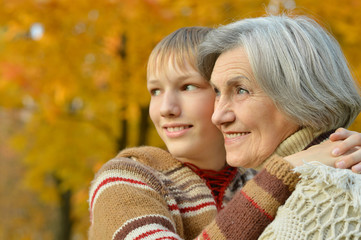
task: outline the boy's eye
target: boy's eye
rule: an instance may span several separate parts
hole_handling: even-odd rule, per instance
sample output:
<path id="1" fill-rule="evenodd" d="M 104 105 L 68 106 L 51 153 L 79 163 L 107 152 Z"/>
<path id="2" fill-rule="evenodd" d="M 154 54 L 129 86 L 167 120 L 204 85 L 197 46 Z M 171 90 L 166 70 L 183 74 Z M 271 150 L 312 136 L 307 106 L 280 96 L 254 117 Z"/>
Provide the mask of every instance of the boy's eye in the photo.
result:
<path id="1" fill-rule="evenodd" d="M 150 90 L 151 97 L 152 96 L 158 96 L 160 93 L 160 89 L 154 89 Z"/>
<path id="2" fill-rule="evenodd" d="M 191 91 L 196 89 L 199 88 L 191 84 L 188 84 L 184 86 L 184 90 L 189 91 Z"/>

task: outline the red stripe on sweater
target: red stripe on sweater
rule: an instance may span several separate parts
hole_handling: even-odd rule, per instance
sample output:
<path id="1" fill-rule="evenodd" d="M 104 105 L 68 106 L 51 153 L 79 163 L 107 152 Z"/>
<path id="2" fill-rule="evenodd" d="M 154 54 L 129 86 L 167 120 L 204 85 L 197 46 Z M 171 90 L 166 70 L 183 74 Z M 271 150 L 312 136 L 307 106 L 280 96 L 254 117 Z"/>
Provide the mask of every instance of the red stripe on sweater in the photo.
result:
<path id="1" fill-rule="evenodd" d="M 149 236 L 159 232 L 162 232 L 166 230 L 157 229 L 159 230 L 152 230 L 144 233 L 135 238 L 134 239 L 134 240 L 138 240 L 143 238 L 145 237 L 149 237 Z"/>
<path id="2" fill-rule="evenodd" d="M 243 191 L 241 189 L 241 194 L 250 202 L 251 202 L 254 207 L 255 207 L 268 218 L 272 221 L 273 221 L 274 217 L 270 215 L 263 209 L 251 198 Z"/>
<path id="3" fill-rule="evenodd" d="M 207 233 L 205 229 L 202 234 L 202 236 L 204 239 L 205 240 L 211 240 L 208 234 Z"/>
<path id="4" fill-rule="evenodd" d="M 156 233 L 161 232 L 166 232 L 164 231 L 170 232 L 166 230 L 157 229 L 159 230 L 152 230 L 144 233 L 133 239 L 135 240 L 139 240 L 143 238 L 148 237 Z M 176 240 L 177 239 L 171 236 L 167 236 L 165 237 L 157 238 L 154 240 L 158 239 L 156 240 L 160 239 L 158 240 L 165 239 L 172 239 Z"/>
<path id="5" fill-rule="evenodd" d="M 156 240 L 169 239 L 175 240 L 179 240 L 179 238 L 172 237 L 170 236 L 166 236 L 168 237 L 164 237 L 155 239 Z"/>
<path id="6" fill-rule="evenodd" d="M 109 177 L 111 178 L 107 178 L 100 183 L 94 192 L 94 193 L 91 200 L 91 210 L 93 207 L 93 203 L 96 195 L 100 188 L 107 184 L 114 182 L 118 182 L 116 181 L 123 182 L 127 182 L 135 184 L 146 185 L 147 185 L 146 183 L 131 179 L 124 178 L 120 177 Z"/>
<path id="7" fill-rule="evenodd" d="M 193 207 L 178 208 L 178 205 L 174 204 L 173 205 L 169 205 L 169 209 L 172 211 L 174 210 L 178 210 L 182 213 L 192 212 L 193 211 L 197 211 L 205 207 L 210 206 L 216 206 L 215 202 L 205 202 L 207 203 L 203 203 Z"/>

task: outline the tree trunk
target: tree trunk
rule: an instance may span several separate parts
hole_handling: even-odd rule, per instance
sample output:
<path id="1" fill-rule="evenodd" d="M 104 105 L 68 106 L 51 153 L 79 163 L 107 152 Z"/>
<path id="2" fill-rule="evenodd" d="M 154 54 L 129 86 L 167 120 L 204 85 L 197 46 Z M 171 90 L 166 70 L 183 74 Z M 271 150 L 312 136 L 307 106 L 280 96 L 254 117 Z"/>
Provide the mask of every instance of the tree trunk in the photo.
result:
<path id="1" fill-rule="evenodd" d="M 71 238 L 72 227 L 71 212 L 71 198 L 72 194 L 70 190 L 67 191 L 61 194 L 60 203 L 60 224 L 59 229 L 58 240 L 70 240 Z"/>
<path id="2" fill-rule="evenodd" d="M 128 127 L 128 123 L 126 119 L 124 119 L 120 121 L 121 127 L 121 136 L 119 137 L 117 141 L 118 149 L 119 151 L 123 149 L 127 146 L 127 141 Z"/>
<path id="3" fill-rule="evenodd" d="M 141 113 L 139 129 L 138 144 L 138 146 L 146 145 L 148 136 L 149 120 L 148 106 L 141 106 Z"/>
<path id="4" fill-rule="evenodd" d="M 72 194 L 71 190 L 66 190 L 64 193 L 61 189 L 61 183 L 63 181 L 59 178 L 55 176 L 55 180 L 57 189 L 59 194 L 59 224 L 55 238 L 57 240 L 69 240 L 71 239 L 72 229 L 73 223 L 71 217 L 71 200 Z"/>

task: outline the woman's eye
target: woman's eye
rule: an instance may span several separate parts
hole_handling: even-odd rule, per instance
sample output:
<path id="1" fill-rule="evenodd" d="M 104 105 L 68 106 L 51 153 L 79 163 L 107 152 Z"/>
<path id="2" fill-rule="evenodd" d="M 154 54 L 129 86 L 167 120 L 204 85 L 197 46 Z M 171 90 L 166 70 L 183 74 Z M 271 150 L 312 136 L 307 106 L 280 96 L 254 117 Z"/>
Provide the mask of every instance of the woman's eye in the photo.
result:
<path id="1" fill-rule="evenodd" d="M 220 90 L 219 92 L 218 88 L 214 87 L 213 89 L 217 97 L 218 96 L 220 95 Z"/>
<path id="2" fill-rule="evenodd" d="M 249 92 L 249 91 L 241 87 L 237 87 L 236 90 L 237 94 L 248 94 Z"/>
<path id="3" fill-rule="evenodd" d="M 188 84 L 184 86 L 184 90 L 189 91 L 191 91 L 196 89 L 199 88 L 191 84 Z"/>
<path id="4" fill-rule="evenodd" d="M 160 93 L 160 89 L 154 89 L 150 90 L 151 97 L 152 96 L 158 96 Z"/>

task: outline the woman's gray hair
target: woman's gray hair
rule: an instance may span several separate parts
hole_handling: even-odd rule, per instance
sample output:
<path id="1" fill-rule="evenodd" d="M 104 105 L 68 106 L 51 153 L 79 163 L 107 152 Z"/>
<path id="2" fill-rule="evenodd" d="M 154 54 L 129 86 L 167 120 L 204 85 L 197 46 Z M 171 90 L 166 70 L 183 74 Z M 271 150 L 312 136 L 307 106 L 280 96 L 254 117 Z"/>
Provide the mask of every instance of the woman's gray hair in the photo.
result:
<path id="1" fill-rule="evenodd" d="M 291 17 L 283 15 L 244 19 L 218 28 L 208 33 L 204 42 L 200 45 L 198 59 L 198 68 L 205 78 L 209 80 L 215 63 L 220 54 L 238 47 L 243 47 L 247 54 L 256 80 L 260 86 L 282 112 L 294 120 L 301 126 L 308 126 L 318 130 L 328 131 L 340 127 L 348 127 L 358 115 L 361 109 L 361 100 L 357 86 L 350 71 L 348 64 L 337 41 L 325 30 L 313 20 L 304 16 Z"/>

